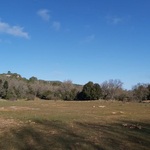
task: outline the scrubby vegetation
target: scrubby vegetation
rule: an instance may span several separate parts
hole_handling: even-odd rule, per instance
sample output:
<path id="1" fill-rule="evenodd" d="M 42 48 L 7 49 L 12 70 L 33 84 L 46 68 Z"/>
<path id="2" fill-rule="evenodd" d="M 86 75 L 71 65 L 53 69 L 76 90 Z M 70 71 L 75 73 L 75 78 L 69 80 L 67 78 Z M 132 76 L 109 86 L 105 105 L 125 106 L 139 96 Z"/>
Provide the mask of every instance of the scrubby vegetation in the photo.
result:
<path id="1" fill-rule="evenodd" d="M 9 70 L 8 73 L 6 73 L 0 74 L 0 98 L 4 99 L 13 100 L 22 99 L 33 100 L 37 98 L 48 100 L 96 100 L 101 99 L 108 100 L 129 101 L 135 101 L 139 102 L 150 99 L 150 84 L 138 84 L 134 86 L 132 90 L 126 90 L 122 88 L 123 83 L 119 80 L 113 80 L 105 81 L 102 83 L 94 83 L 90 81 L 86 84 L 85 85 L 81 85 L 73 84 L 72 81 L 66 81 L 62 82 L 58 81 L 48 81 L 40 80 L 35 77 L 32 77 L 28 79 L 24 78 L 20 75 L 16 73 L 11 73 Z"/>
<path id="2" fill-rule="evenodd" d="M 150 84 L 138 84 L 129 91 L 122 88 L 123 83 L 119 80 L 112 80 L 106 81 L 100 84 L 89 81 L 86 85 L 80 85 L 74 84 L 70 81 L 66 81 L 62 82 L 58 81 L 48 81 L 40 80 L 34 77 L 27 79 L 16 73 L 7 72 L 9 73 L 0 75 L 0 96 L 2 100 L 0 100 L 0 149 L 10 150 L 11 149 L 19 150 L 30 149 L 44 150 L 55 149 L 73 149 L 84 150 L 88 149 L 95 150 L 112 150 L 117 149 L 124 150 L 126 149 L 131 150 L 135 148 L 139 150 L 143 149 L 148 150 L 150 146 L 149 134 L 150 132 L 150 124 L 149 115 L 150 113 L 149 104 L 143 103 L 133 103 L 128 101 L 141 102 L 150 99 Z"/>

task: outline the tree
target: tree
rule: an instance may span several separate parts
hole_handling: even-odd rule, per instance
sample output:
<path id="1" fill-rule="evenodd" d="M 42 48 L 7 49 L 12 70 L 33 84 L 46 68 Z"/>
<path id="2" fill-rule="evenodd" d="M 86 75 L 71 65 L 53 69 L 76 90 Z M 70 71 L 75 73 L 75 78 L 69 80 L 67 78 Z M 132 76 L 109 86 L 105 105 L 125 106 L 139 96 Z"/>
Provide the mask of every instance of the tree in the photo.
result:
<path id="1" fill-rule="evenodd" d="M 4 81 L 3 87 L 1 91 L 1 97 L 5 99 L 6 99 L 7 94 L 8 90 L 8 81 Z"/>
<path id="2" fill-rule="evenodd" d="M 149 86 L 146 84 L 141 84 L 139 83 L 133 87 L 133 91 L 134 99 L 140 102 L 140 101 L 145 100 L 147 100 L 149 96 Z"/>
<path id="3" fill-rule="evenodd" d="M 150 83 L 147 87 L 148 91 L 148 94 L 147 99 L 150 100 Z"/>
<path id="4" fill-rule="evenodd" d="M 100 99 L 102 95 L 102 91 L 100 85 L 96 83 L 95 82 L 93 89 L 94 87 L 94 95 L 96 96 L 93 98 L 97 100 Z"/>
<path id="5" fill-rule="evenodd" d="M 3 88 L 6 90 L 8 90 L 8 81 L 5 81 L 3 85 Z"/>
<path id="6" fill-rule="evenodd" d="M 29 78 L 29 82 L 35 83 L 34 82 L 38 81 L 37 77 L 31 76 L 33 77 Z"/>
<path id="7" fill-rule="evenodd" d="M 90 81 L 91 82 L 89 82 L 83 86 L 83 88 L 81 92 L 79 94 L 78 92 L 77 99 L 82 100 L 97 100 L 101 97 L 101 93 L 102 94 L 100 85 L 96 83 L 95 85 L 94 83 Z"/>
<path id="8" fill-rule="evenodd" d="M 103 82 L 101 85 L 103 96 L 104 99 L 115 99 L 115 96 L 117 92 L 117 90 L 122 89 L 122 86 L 123 84 L 120 80 L 116 79 L 115 80 L 111 79 L 111 80 Z"/>
<path id="9" fill-rule="evenodd" d="M 12 74 L 11 71 L 8 71 L 7 74 L 10 75 Z"/>
<path id="10" fill-rule="evenodd" d="M 2 95 L 2 91 L 3 83 L 2 79 L 0 79 L 0 98 Z"/>
<path id="11" fill-rule="evenodd" d="M 72 81 L 68 80 L 66 81 L 64 81 L 61 85 L 60 87 L 59 85 L 59 94 L 61 95 L 61 99 L 66 100 L 74 100 L 76 97 L 78 90 L 76 86 L 74 85 L 73 85 Z"/>
<path id="12" fill-rule="evenodd" d="M 10 90 L 8 90 L 6 95 L 5 99 L 12 100 L 17 100 L 17 96 L 14 90 L 12 89 Z"/>

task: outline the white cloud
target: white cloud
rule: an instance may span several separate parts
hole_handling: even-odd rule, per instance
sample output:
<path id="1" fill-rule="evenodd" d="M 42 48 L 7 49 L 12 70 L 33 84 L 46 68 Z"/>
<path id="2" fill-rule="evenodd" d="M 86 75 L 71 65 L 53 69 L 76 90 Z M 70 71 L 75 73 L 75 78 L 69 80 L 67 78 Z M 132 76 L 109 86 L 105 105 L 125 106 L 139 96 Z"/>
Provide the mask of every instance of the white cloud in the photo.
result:
<path id="1" fill-rule="evenodd" d="M 54 29 L 58 31 L 61 27 L 61 23 L 57 21 L 54 21 L 52 25 Z"/>
<path id="2" fill-rule="evenodd" d="M 110 23 L 116 25 L 122 22 L 124 20 L 122 18 L 115 16 L 107 16 L 106 18 L 108 23 Z"/>
<path id="3" fill-rule="evenodd" d="M 49 22 L 51 25 L 51 27 L 57 31 L 59 31 L 61 27 L 61 23 L 58 21 L 56 21 L 50 20 L 51 16 L 50 17 L 49 10 L 47 9 L 42 9 L 37 12 L 38 16 L 39 16 L 45 21 Z"/>
<path id="4" fill-rule="evenodd" d="M 49 10 L 45 9 L 42 9 L 38 11 L 37 14 L 45 21 L 49 21 L 50 19 Z"/>
<path id="5" fill-rule="evenodd" d="M 28 33 L 22 30 L 25 28 L 18 26 L 11 26 L 7 23 L 3 22 L 0 21 L 0 33 L 10 34 L 11 35 L 19 37 L 27 38 L 28 40 L 29 36 Z"/>

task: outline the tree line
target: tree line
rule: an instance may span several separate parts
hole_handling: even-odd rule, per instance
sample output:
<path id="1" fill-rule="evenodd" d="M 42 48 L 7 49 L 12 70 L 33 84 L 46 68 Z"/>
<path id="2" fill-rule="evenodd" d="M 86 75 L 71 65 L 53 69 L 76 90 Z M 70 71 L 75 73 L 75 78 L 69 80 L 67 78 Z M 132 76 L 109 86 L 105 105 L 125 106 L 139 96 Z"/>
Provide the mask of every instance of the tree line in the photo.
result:
<path id="1" fill-rule="evenodd" d="M 138 84 L 133 87 L 132 90 L 126 90 L 122 88 L 123 84 L 120 80 L 116 79 L 112 79 L 108 81 L 104 81 L 104 82 L 100 84 L 90 81 L 84 85 L 80 85 L 74 84 L 70 80 L 62 82 L 58 81 L 50 81 L 40 80 L 35 77 L 32 77 L 28 79 L 24 78 L 22 78 L 20 74 L 15 73 L 11 73 L 10 71 L 7 73 L 0 74 L 0 97 L 1 99 L 14 100 L 24 99 L 29 100 L 33 100 L 37 98 L 45 100 L 67 100 L 65 101 L 74 100 L 97 100 L 101 99 L 108 100 L 129 101 L 135 101 L 140 102 L 146 100 L 150 100 L 150 84 Z"/>

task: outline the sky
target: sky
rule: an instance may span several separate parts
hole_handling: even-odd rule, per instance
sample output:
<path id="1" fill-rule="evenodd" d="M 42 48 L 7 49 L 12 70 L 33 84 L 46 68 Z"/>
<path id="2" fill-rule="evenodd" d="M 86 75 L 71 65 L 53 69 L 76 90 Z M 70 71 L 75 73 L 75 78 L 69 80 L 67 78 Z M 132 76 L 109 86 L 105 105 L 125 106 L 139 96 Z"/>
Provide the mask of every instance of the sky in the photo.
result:
<path id="1" fill-rule="evenodd" d="M 27 78 L 34 76 L 39 79 L 48 80 L 57 80 L 61 81 L 70 80 L 74 83 L 79 84 L 84 84 L 90 81 L 101 84 L 103 82 L 112 79 L 119 79 L 124 83 L 122 88 L 130 89 L 138 83 L 150 83 L 150 63 L 149 59 L 150 55 L 150 0 L 0 0 L 0 73 L 6 73 L 9 71 L 20 74 L 24 77 Z"/>

